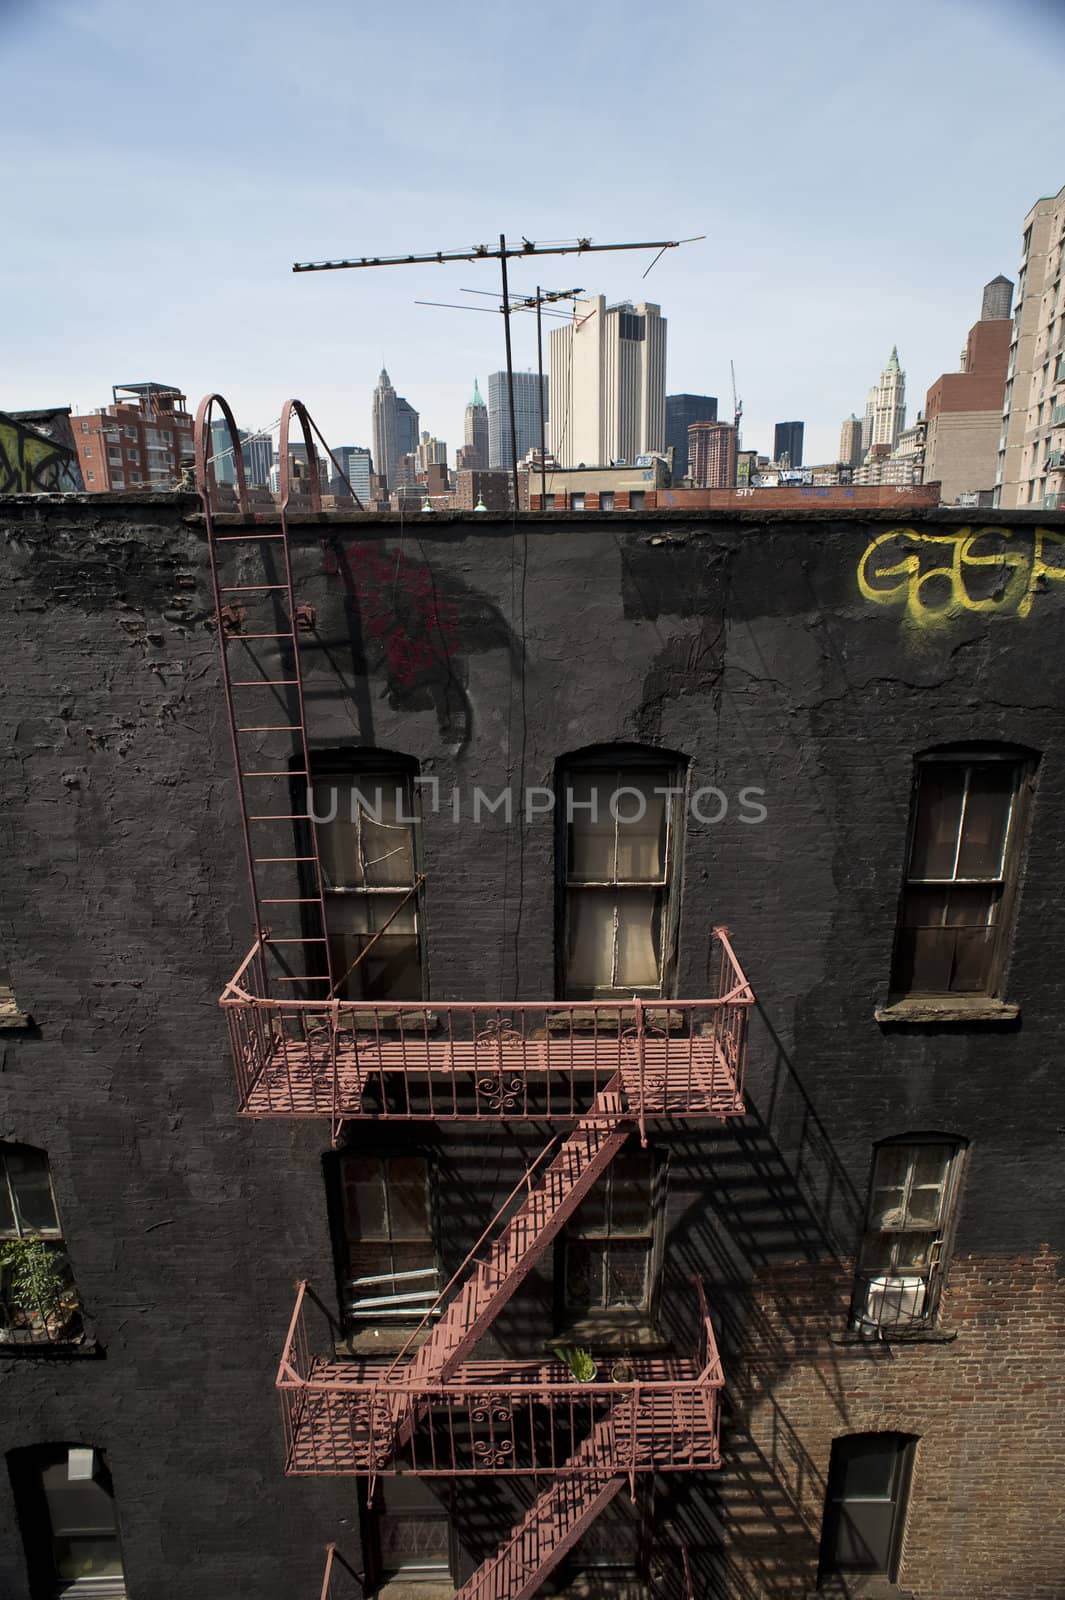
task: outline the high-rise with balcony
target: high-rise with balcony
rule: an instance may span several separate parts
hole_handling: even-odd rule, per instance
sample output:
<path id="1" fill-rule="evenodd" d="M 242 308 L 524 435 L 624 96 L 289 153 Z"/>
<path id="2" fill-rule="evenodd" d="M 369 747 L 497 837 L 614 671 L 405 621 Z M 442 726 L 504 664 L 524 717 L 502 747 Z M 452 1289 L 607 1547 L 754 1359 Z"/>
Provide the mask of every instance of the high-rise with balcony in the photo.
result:
<path id="1" fill-rule="evenodd" d="M 152 381 L 113 386 L 113 403 L 103 409 L 71 419 L 86 491 L 91 492 L 174 488 L 181 482 L 182 462 L 191 462 L 193 418 L 186 409 L 185 395 L 172 386 Z"/>
<path id="2" fill-rule="evenodd" d="M 1038 199 L 1024 220 L 1022 246 L 1005 387 L 994 502 L 1004 507 L 1029 506 L 1053 510 L 1065 505 L 1065 186 L 1055 196 Z"/>
<path id="3" fill-rule="evenodd" d="M 609 307 L 602 295 L 576 301 L 572 321 L 550 334 L 551 451 L 560 466 L 608 466 L 618 462 L 631 464 L 639 455 L 665 449 L 666 322 L 656 304 L 626 302 Z"/>
<path id="4" fill-rule="evenodd" d="M 734 424 L 719 421 L 694 423 L 688 429 L 688 441 L 689 475 L 695 488 L 731 488 L 736 486 L 736 464 L 738 444 L 738 431 Z"/>

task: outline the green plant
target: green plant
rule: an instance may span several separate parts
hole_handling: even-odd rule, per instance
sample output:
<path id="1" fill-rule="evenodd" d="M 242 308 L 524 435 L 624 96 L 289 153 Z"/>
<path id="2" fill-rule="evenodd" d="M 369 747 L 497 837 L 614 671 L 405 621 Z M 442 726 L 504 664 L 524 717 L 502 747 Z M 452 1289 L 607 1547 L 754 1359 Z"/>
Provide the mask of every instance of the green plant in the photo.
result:
<path id="1" fill-rule="evenodd" d="M 10 1241 L 0 1249 L 0 1267 L 10 1274 L 10 1296 L 20 1311 L 47 1326 L 50 1322 L 64 1321 L 76 1304 L 66 1256 L 43 1240 L 31 1237 Z"/>
<path id="2" fill-rule="evenodd" d="M 557 1346 L 557 1355 L 567 1365 L 574 1380 L 579 1383 L 589 1383 L 595 1376 L 597 1369 L 590 1351 L 582 1347 L 574 1346 Z"/>

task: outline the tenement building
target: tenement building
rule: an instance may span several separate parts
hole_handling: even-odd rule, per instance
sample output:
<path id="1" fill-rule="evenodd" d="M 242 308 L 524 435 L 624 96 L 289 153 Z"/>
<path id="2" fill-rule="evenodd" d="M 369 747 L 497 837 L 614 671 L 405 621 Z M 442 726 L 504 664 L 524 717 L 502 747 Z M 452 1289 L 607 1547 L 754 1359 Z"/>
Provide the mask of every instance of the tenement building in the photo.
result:
<path id="1" fill-rule="evenodd" d="M 435 514 L 322 513 L 313 449 L 282 514 L 210 479 L 209 406 L 198 417 L 200 493 L 2 499 L 8 603 L 0 1158 L 4 1463 L 0 1481 L 0 1593 L 12 1600 L 161 1600 L 594 1596 L 688 1600 L 866 1594 L 928 1600 L 1048 1600 L 1061 1593 L 1065 1297 L 1061 1276 L 1061 884 L 1065 875 L 1065 523 L 1043 513 L 997 511 L 994 528 L 934 507 L 634 512 Z"/>

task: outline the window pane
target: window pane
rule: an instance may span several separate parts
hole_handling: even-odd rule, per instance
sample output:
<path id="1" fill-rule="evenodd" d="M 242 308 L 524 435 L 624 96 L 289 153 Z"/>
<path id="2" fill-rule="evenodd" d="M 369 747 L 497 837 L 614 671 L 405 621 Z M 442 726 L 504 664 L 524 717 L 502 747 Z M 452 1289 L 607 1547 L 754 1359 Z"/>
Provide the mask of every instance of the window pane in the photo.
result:
<path id="1" fill-rule="evenodd" d="M 413 825 L 396 821 L 401 816 L 411 817 L 408 780 L 393 774 L 367 774 L 356 779 L 321 778 L 312 783 L 316 816 L 328 816 L 335 804 L 335 819 L 317 826 L 319 850 L 326 884 L 336 887 L 384 886 L 414 883 Z"/>
<path id="2" fill-rule="evenodd" d="M 1006 841 L 1007 828 L 1017 769 L 1012 765 L 1001 761 L 976 765 L 971 770 L 970 786 L 957 871 L 958 878 L 994 878 L 1000 876 Z"/>
<path id="3" fill-rule="evenodd" d="M 388 1195 L 392 1238 L 398 1240 L 425 1239 L 429 1238 L 429 1223 L 427 1197 L 426 1163 L 418 1158 L 392 1158 L 388 1165 Z"/>
<path id="4" fill-rule="evenodd" d="M 665 869 L 666 821 L 665 796 L 653 791 L 667 786 L 667 777 L 665 773 L 641 774 L 617 773 L 615 809 L 618 813 L 617 877 L 619 881 L 661 880 Z M 639 816 L 642 807 L 645 814 Z"/>
<path id="5" fill-rule="evenodd" d="M 642 1308 L 647 1303 L 650 1265 L 650 1243 L 620 1243 L 613 1241 L 608 1246 L 605 1305 L 619 1307 Z"/>
<path id="6" fill-rule="evenodd" d="M 8 1150 L 6 1160 L 17 1212 L 22 1229 L 27 1232 L 58 1234 L 59 1228 L 49 1175 L 47 1157 L 41 1152 L 26 1148 Z"/>
<path id="7" fill-rule="evenodd" d="M 116 1536 L 102 1537 L 56 1537 L 53 1542 L 54 1559 L 57 1577 L 66 1580 L 113 1577 L 121 1578 L 123 1570 Z"/>
<path id="8" fill-rule="evenodd" d="M 583 1237 L 591 1235 L 606 1236 L 608 1228 L 609 1175 L 595 1184 L 578 1208 L 568 1226 L 570 1231 Z"/>
<path id="9" fill-rule="evenodd" d="M 567 1304 L 573 1308 L 601 1306 L 603 1302 L 603 1276 L 606 1244 L 592 1244 L 568 1239 L 566 1247 L 566 1276 L 565 1291 Z"/>
<path id="10" fill-rule="evenodd" d="M 954 1147 L 946 1144 L 920 1144 L 912 1147 L 912 1184 L 916 1187 L 934 1185 L 942 1189 L 945 1183 L 953 1153 Z"/>
<path id="11" fill-rule="evenodd" d="M 382 1171 L 383 1163 L 374 1159 L 360 1158 L 356 1159 L 346 1158 L 343 1165 L 343 1183 L 347 1232 L 351 1239 L 387 1239 L 387 1222 Z"/>
<path id="12" fill-rule="evenodd" d="M 893 1266 L 896 1272 L 923 1275 L 930 1269 L 932 1258 L 932 1249 L 938 1234 L 934 1231 L 923 1232 L 907 1231 L 893 1236 L 895 1244 Z"/>
<path id="13" fill-rule="evenodd" d="M 635 1234 L 644 1233 L 649 1234 L 651 1230 L 652 1170 L 651 1158 L 647 1154 L 616 1157 L 609 1171 L 611 1198 L 611 1231 L 615 1233 Z"/>
<path id="14" fill-rule="evenodd" d="M 16 1233 L 15 1218 L 6 1178 L 4 1157 L 0 1155 L 0 1236 L 10 1237 Z"/>
<path id="15" fill-rule="evenodd" d="M 608 989 L 613 985 L 614 953 L 614 901 L 611 892 L 579 891 L 569 895 L 569 913 L 567 969 L 569 987 L 583 990 Z"/>
<path id="16" fill-rule="evenodd" d="M 834 1473 L 833 1498 L 848 1499 L 890 1498 L 895 1484 L 898 1454 L 895 1442 L 875 1435 L 838 1441 L 835 1452 L 837 1459 L 833 1464 L 838 1467 L 838 1476 Z"/>
<path id="17" fill-rule="evenodd" d="M 578 772 L 568 775 L 567 784 L 574 817 L 569 826 L 569 875 L 578 881 L 613 882 L 615 874 L 615 824 L 609 810 L 609 800 L 616 784 L 612 774 L 593 775 Z M 595 803 L 594 817 L 587 808 L 593 799 Z"/>
<path id="18" fill-rule="evenodd" d="M 658 986 L 660 978 L 660 934 L 662 899 L 661 891 L 642 891 L 630 890 L 617 893 L 617 961 L 615 986 L 622 989 L 653 988 Z"/>
<path id="19" fill-rule="evenodd" d="M 953 877 L 955 856 L 966 768 L 963 762 L 923 765 L 920 770 L 916 818 L 911 854 L 909 877 L 915 879 Z"/>

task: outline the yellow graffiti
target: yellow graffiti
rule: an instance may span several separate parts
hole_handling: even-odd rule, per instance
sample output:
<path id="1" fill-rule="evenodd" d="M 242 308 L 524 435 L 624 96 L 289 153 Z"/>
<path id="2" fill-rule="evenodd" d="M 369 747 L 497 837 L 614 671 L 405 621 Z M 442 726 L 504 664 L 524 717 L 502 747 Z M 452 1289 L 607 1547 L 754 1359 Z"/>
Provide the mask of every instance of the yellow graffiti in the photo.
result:
<path id="1" fill-rule="evenodd" d="M 903 607 L 907 621 L 927 626 L 964 613 L 1008 613 L 1023 619 L 1030 614 L 1034 597 L 1054 581 L 1065 581 L 1065 566 L 1046 559 L 1051 552 L 1065 549 L 1065 534 L 1042 528 L 985 527 L 975 530 L 965 527 L 952 532 L 932 533 L 897 526 L 874 538 L 865 550 L 856 572 L 862 597 L 876 604 Z"/>

